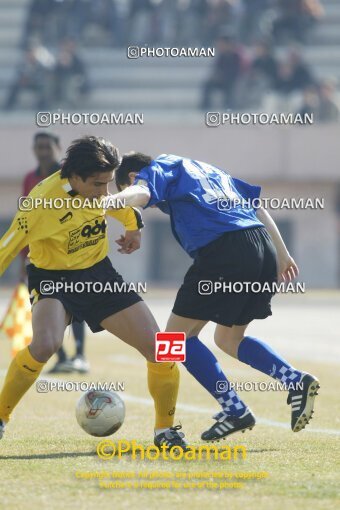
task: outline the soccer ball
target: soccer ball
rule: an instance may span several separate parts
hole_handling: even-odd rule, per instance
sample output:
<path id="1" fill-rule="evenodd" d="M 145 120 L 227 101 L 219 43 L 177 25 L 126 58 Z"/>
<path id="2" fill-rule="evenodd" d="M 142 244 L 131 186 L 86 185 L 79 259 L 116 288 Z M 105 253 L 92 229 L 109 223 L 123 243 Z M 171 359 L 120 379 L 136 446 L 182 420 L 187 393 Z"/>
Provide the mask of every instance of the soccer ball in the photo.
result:
<path id="1" fill-rule="evenodd" d="M 84 431 L 93 436 L 98 437 L 104 437 L 115 433 L 120 428 L 124 421 L 125 415 L 125 406 L 123 401 L 118 394 L 110 391 L 102 391 L 92 390 L 83 394 L 76 405 L 76 419 Z"/>

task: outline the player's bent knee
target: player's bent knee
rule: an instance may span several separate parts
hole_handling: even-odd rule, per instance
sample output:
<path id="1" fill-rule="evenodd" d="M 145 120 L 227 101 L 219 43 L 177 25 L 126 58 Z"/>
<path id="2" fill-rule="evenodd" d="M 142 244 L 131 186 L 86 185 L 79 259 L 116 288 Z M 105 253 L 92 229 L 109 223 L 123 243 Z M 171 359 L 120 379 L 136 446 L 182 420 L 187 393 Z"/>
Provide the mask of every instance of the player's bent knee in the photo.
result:
<path id="1" fill-rule="evenodd" d="M 33 357 L 35 357 L 37 361 L 46 362 L 54 354 L 58 351 L 62 344 L 63 339 L 57 337 L 52 334 L 51 335 L 44 333 L 46 334 L 41 334 L 33 335 L 33 339 L 30 345 L 30 351 Z"/>
<path id="2" fill-rule="evenodd" d="M 227 343 L 224 338 L 220 336 L 215 334 L 214 339 L 214 341 L 217 347 L 221 348 L 220 349 L 225 351 Z"/>
<path id="3" fill-rule="evenodd" d="M 216 345 L 224 352 L 228 354 L 233 355 L 234 347 L 233 343 L 232 338 L 231 338 L 227 336 L 223 336 L 220 334 L 216 334 L 215 332 L 214 340 Z"/>
<path id="4" fill-rule="evenodd" d="M 140 351 L 147 361 L 151 362 L 155 362 L 155 348 L 153 345 L 152 348 L 144 348 Z"/>

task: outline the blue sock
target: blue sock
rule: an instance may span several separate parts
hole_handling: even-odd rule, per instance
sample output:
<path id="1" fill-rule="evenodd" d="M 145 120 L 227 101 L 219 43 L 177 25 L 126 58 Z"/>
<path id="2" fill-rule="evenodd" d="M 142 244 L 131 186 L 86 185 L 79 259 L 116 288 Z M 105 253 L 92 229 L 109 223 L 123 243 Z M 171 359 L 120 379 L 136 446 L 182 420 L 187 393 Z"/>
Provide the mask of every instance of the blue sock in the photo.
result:
<path id="1" fill-rule="evenodd" d="M 241 342 L 238 349 L 238 359 L 256 369 L 288 385 L 291 383 L 296 383 L 300 381 L 302 373 L 294 368 L 268 345 L 260 340 L 253 337 L 245 336 Z"/>
<path id="2" fill-rule="evenodd" d="M 230 389 L 229 381 L 224 374 L 215 356 L 197 337 L 191 337 L 186 340 L 186 360 L 183 364 L 188 371 L 218 402 L 222 407 L 224 413 L 229 416 L 241 416 L 246 411 L 246 406 L 233 389 Z"/>

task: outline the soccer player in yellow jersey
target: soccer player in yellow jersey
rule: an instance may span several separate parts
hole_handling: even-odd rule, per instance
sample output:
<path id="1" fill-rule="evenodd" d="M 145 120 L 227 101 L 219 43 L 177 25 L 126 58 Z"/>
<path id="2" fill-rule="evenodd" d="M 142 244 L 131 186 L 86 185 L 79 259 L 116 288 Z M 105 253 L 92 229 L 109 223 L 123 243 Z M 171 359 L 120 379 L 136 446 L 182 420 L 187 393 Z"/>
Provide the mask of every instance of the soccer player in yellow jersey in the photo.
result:
<path id="1" fill-rule="evenodd" d="M 61 169 L 35 186 L 13 220 L 12 224 L 0 241 L 0 275 L 4 272 L 10 263 L 25 246 L 29 245 L 28 283 L 32 306 L 33 339 L 31 344 L 16 355 L 9 367 L 0 396 L 0 438 L 13 410 L 23 396 L 38 377 L 47 361 L 61 346 L 66 326 L 72 321 L 86 321 L 93 333 L 106 330 L 138 350 L 147 359 L 148 385 L 155 407 L 155 444 L 166 435 L 168 446 L 187 446 L 182 433 L 173 425 L 179 382 L 179 371 L 176 363 L 155 363 L 154 336 L 159 329 L 150 311 L 139 295 L 133 291 L 114 293 L 107 290 L 107 284 L 123 283 L 123 279 L 112 266 L 108 256 L 108 244 L 106 214 L 121 222 L 126 230 L 120 241 L 120 252 L 128 254 L 140 248 L 140 230 L 143 225 L 139 210 L 129 207 L 117 210 L 105 210 L 99 200 L 109 194 L 108 186 L 120 161 L 118 151 L 110 142 L 98 137 L 85 137 L 73 142 L 69 148 Z M 98 284 L 103 284 L 104 291 L 98 293 Z"/>

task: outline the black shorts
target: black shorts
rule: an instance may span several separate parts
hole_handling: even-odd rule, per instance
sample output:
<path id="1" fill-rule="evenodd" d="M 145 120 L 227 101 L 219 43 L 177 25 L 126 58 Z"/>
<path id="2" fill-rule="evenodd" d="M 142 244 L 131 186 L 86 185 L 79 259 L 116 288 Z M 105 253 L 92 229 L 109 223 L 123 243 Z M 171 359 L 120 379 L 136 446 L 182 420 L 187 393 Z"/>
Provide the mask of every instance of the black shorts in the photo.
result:
<path id="1" fill-rule="evenodd" d="M 66 311 L 70 313 L 73 321 L 85 321 L 93 332 L 98 332 L 105 329 L 100 326 L 102 320 L 142 300 L 142 299 L 135 291 L 126 289 L 126 291 L 112 292 L 108 291 L 109 287 L 115 290 L 116 286 L 122 290 L 123 278 L 112 266 L 110 259 L 106 258 L 87 269 L 73 270 L 47 270 L 39 268 L 30 263 L 27 267 L 29 292 L 32 305 L 39 300 L 46 298 L 58 299 L 63 305 Z M 55 288 L 53 284 L 57 282 L 62 282 L 63 288 Z M 104 284 L 105 292 L 99 292 L 100 284 Z M 71 292 L 70 288 L 80 289 L 80 292 Z M 93 292 L 91 285 L 97 282 Z"/>
<path id="2" fill-rule="evenodd" d="M 272 291 L 273 283 L 277 281 L 277 273 L 276 250 L 269 235 L 264 227 L 228 232 L 199 250 L 197 257 L 185 276 L 184 281 L 178 292 L 172 312 L 183 317 L 213 322 L 230 327 L 234 325 L 245 325 L 255 319 L 263 319 L 271 315 L 271 298 L 276 293 Z M 260 282 L 253 286 L 245 282 Z M 243 282 L 241 286 L 235 282 Z"/>

